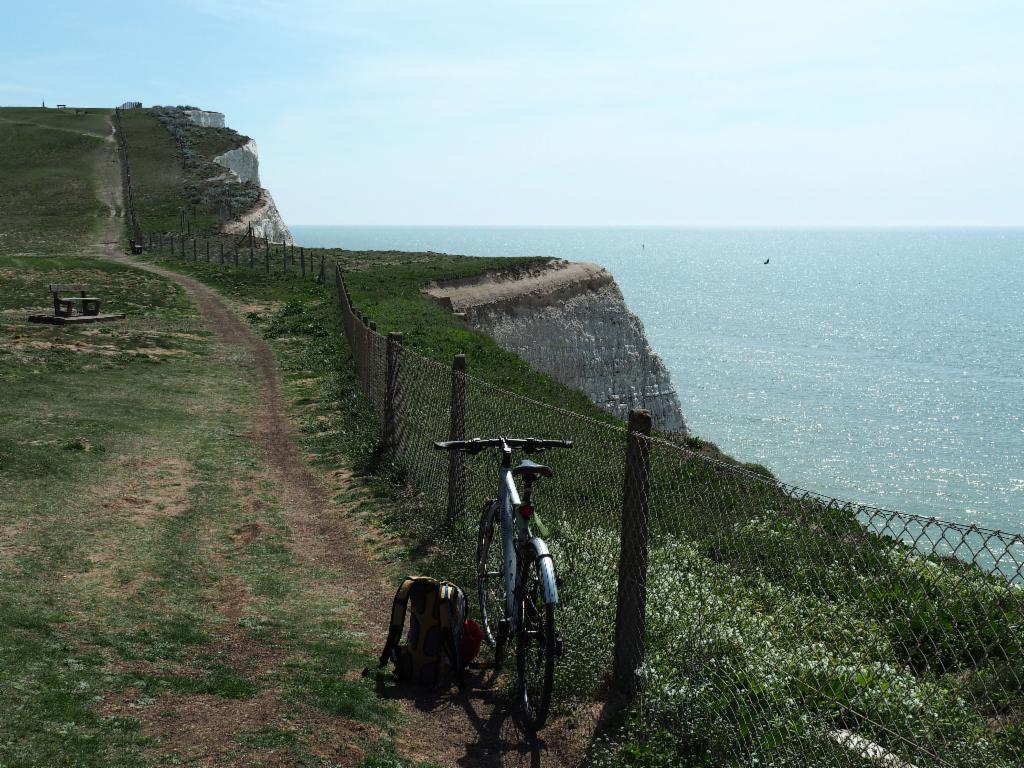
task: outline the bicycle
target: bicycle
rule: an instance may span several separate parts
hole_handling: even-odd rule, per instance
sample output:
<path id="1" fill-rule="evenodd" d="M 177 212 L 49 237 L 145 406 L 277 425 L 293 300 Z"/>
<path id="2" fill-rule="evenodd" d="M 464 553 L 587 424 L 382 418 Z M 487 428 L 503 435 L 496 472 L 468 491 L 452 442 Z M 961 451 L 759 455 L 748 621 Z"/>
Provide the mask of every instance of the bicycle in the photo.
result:
<path id="1" fill-rule="evenodd" d="M 513 468 L 512 455 L 515 449 L 532 456 L 551 448 L 572 448 L 572 441 L 501 437 L 495 438 L 434 442 L 438 450 L 459 450 L 471 455 L 493 448 L 501 449 L 496 498 L 485 503 L 481 516 L 477 548 L 476 572 L 481 621 L 485 642 L 494 649 L 495 666 L 502 666 L 507 641 L 511 636 L 516 641 L 516 694 L 526 727 L 534 732 L 544 726 L 550 707 L 555 663 L 562 652 L 561 639 L 555 627 L 555 607 L 558 603 L 558 586 L 553 559 L 545 542 L 530 530 L 530 521 L 534 514 L 531 489 L 538 478 L 553 476 L 550 468 L 525 458 Z M 515 477 L 523 477 L 523 494 L 520 498 Z M 501 533 L 500 542 L 493 537 L 497 528 Z"/>

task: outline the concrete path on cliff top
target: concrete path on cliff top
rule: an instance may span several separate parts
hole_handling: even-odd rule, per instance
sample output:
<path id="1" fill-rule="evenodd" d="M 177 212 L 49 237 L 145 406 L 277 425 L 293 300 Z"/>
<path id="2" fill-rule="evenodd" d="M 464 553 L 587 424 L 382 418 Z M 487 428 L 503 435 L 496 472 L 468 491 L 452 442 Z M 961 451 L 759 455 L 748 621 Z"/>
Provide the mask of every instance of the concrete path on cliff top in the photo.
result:
<path id="1" fill-rule="evenodd" d="M 339 576 L 338 604 L 353 603 L 353 596 L 362 596 L 345 618 L 350 630 L 363 636 L 369 653 L 376 653 L 386 631 L 396 574 L 367 549 L 342 514 L 327 514 L 338 509 L 339 475 L 343 485 L 356 482 L 346 470 L 333 472 L 330 477 L 309 467 L 300 450 L 288 414 L 272 350 L 216 291 L 198 281 L 159 266 L 127 257 L 117 244 L 123 227 L 120 171 L 113 143 L 99 167 L 97 194 L 112 214 L 97 236 L 95 254 L 163 276 L 181 286 L 195 302 L 207 325 L 224 344 L 245 350 L 254 362 L 260 407 L 252 413 L 251 437 L 266 471 L 277 481 L 286 520 L 291 529 L 290 544 L 296 557 L 329 568 Z M 556 721 L 537 738 L 524 733 L 509 712 L 509 702 L 496 690 L 501 684 L 485 687 L 482 676 L 477 676 L 466 694 L 441 697 L 392 686 L 381 686 L 379 693 L 399 706 L 404 718 L 393 735 L 397 753 L 403 758 L 446 766 L 482 767 L 487 766 L 576 766 L 582 761 L 587 736 Z"/>

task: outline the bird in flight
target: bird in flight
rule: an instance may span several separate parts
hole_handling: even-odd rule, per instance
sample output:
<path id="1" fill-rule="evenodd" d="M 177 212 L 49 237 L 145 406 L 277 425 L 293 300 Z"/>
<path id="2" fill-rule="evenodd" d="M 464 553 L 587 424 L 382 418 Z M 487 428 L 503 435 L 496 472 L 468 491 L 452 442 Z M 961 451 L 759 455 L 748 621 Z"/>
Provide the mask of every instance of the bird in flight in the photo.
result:
<path id="1" fill-rule="evenodd" d="M 769 263 L 770 259 L 771 258 L 768 258 L 762 263 L 766 265 Z"/>

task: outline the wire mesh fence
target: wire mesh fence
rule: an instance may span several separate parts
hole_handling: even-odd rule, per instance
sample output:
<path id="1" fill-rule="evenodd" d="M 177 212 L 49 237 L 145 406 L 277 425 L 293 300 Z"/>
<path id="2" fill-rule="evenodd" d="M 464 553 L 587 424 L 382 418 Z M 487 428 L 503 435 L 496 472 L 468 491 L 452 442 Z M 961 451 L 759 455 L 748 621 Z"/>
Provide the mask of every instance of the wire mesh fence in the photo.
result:
<path id="1" fill-rule="evenodd" d="M 556 696 L 563 702 L 631 696 L 624 728 L 667 765 L 856 766 L 1021 766 L 1024 760 L 1024 536 L 875 508 L 812 493 L 651 435 L 640 419 L 623 428 L 517 395 L 475 378 L 463 359 L 446 365 L 404 348 L 399 334 L 383 335 L 354 307 L 339 269 L 328 260 L 295 259 L 293 249 L 240 237 L 221 263 L 318 279 L 335 286 L 340 324 L 349 343 L 359 383 L 378 422 L 389 469 L 415 500 L 416 512 L 403 518 L 403 528 L 436 573 L 475 590 L 478 516 L 495 491 L 497 458 L 493 455 L 455 456 L 433 450 L 432 441 L 458 437 L 524 436 L 574 440 L 574 449 L 544 455 L 556 476 L 537 487 L 536 518 L 555 558 L 562 585 L 558 618 L 564 650 L 556 672 Z M 150 237 L 150 243 L 186 258 L 200 258 L 201 249 Z M 626 759 L 612 750 L 608 765 Z"/>
<path id="2" fill-rule="evenodd" d="M 434 542 L 444 575 L 475 586 L 476 515 L 494 493 L 496 458 L 485 454 L 456 461 L 432 449 L 431 441 L 456 436 L 527 436 L 574 440 L 576 449 L 546 455 L 557 476 L 540 489 L 538 510 L 563 583 L 559 616 L 565 651 L 558 668 L 558 691 L 565 697 L 601 698 L 611 693 L 635 693 L 630 722 L 681 765 L 1020 766 L 1024 760 L 1024 591 L 1024 537 L 840 501 L 716 460 L 665 439 L 597 421 L 504 391 L 457 369 L 405 350 L 396 336 L 382 337 L 353 307 L 340 274 L 335 275 L 342 319 L 364 390 L 381 420 L 382 438 L 400 478 L 421 496 L 421 540 Z"/>

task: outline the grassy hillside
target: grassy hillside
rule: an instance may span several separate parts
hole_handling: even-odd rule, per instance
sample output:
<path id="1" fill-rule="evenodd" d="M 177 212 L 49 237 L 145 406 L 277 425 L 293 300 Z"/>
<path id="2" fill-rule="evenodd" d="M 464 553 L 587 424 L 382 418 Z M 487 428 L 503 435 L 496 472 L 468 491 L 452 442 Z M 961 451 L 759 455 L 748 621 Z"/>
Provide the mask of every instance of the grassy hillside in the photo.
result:
<path id="1" fill-rule="evenodd" d="M 835 741 L 844 728 L 884 745 L 915 765 L 1014 766 L 1024 749 L 1021 624 L 1024 616 L 1022 593 L 978 569 L 928 551 L 929 537 L 906 518 L 881 516 L 882 537 L 870 534 L 852 510 L 791 494 L 755 476 L 739 474 L 657 442 L 651 448 L 651 544 L 647 576 L 649 633 L 644 695 L 593 751 L 595 764 L 644 766 L 869 765 L 872 761 Z M 445 465 L 428 445 L 447 430 L 446 368 L 454 352 L 468 352 L 471 374 L 515 393 L 498 392 L 474 381 L 469 397 L 473 430 L 569 436 L 579 441 L 576 451 L 549 457 L 560 477 L 543 492 L 543 510 L 566 589 L 559 613 L 568 649 L 558 671 L 562 712 L 585 708 L 605 693 L 615 603 L 622 485 L 621 434 L 607 429 L 610 418 L 568 389 L 534 373 L 484 336 L 467 329 L 419 291 L 429 279 L 465 276 L 513 262 L 425 254 L 336 252 L 358 308 L 376 321 L 381 331 L 402 330 L 408 347 L 438 362 L 409 359 L 403 368 L 404 447 L 398 457 L 381 457 L 375 419 L 352 371 L 351 351 L 337 336 L 328 297 L 292 289 L 290 277 L 169 260 L 245 301 L 270 295 L 287 296 L 279 311 L 253 314 L 290 368 L 292 390 L 302 391 L 311 447 L 348 456 L 359 468 L 387 479 L 378 486 L 392 500 L 374 511 L 426 571 L 473 583 L 474 512 L 450 529 L 443 520 Z M 472 503 L 484 496 L 493 458 L 485 456 L 469 464 Z M 516 393 L 593 418 L 581 418 L 516 400 Z M 895 540 L 916 533 L 925 553 Z"/>
<path id="2" fill-rule="evenodd" d="M 109 131 L 109 110 L 89 110 L 87 114 L 77 116 L 69 110 L 18 108 L 0 108 L 0 254 L 39 253 L 56 253 L 79 246 L 88 239 L 98 220 L 110 213 L 97 200 L 94 192 L 95 164 L 100 161 L 99 152 Z"/>
<path id="3" fill-rule="evenodd" d="M 129 110 L 122 113 L 121 119 L 127 138 L 129 153 L 132 166 L 136 208 L 136 212 L 142 232 L 166 232 L 178 230 L 181 209 L 190 205 L 185 193 L 185 175 L 181 158 L 174 140 L 163 125 L 144 110 Z"/>
<path id="4" fill-rule="evenodd" d="M 0 199 L 18 202 L 0 212 L 0 251 L 0 579 L 0 766 L 128 766 L 197 764 L 356 765 L 399 768 L 390 741 L 399 721 L 396 711 L 358 673 L 371 660 L 347 628 L 336 576 L 298 551 L 285 494 L 252 438 L 253 414 L 262 412 L 253 360 L 212 333 L 182 289 L 166 279 L 93 256 L 103 245 L 97 225 L 95 150 L 103 145 L 97 117 L 93 136 L 40 125 L 65 118 L 43 113 L 35 124 L 0 122 L 3 144 Z M 47 282 L 91 282 L 109 310 L 128 314 L 122 323 L 62 327 L 27 323 L 27 315 L 48 308 Z"/>
<path id="5" fill-rule="evenodd" d="M 213 233 L 225 221 L 250 209 L 258 200 L 259 188 L 250 183 L 243 184 L 224 176 L 225 169 L 213 163 L 213 158 L 245 143 L 247 138 L 230 129 L 204 128 L 192 125 L 178 108 L 155 107 L 147 110 L 129 110 L 122 113 L 122 123 L 128 143 L 136 190 L 137 215 L 143 233 L 161 233 L 178 232 L 182 221 L 179 213 L 184 209 L 186 230 L 193 233 Z"/>

